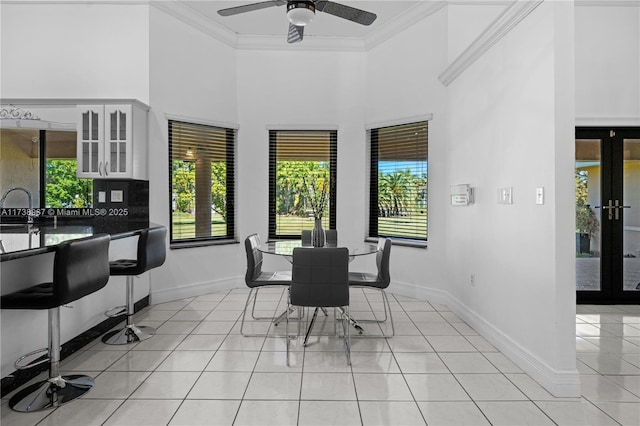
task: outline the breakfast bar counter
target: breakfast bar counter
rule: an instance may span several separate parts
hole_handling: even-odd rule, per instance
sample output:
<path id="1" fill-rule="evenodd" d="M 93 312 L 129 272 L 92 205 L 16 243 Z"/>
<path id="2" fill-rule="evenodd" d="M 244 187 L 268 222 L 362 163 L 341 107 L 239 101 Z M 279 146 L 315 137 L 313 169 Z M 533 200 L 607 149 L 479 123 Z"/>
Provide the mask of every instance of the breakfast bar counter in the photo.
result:
<path id="1" fill-rule="evenodd" d="M 0 262 L 8 261 L 55 251 L 56 246 L 61 242 L 100 234 L 109 234 L 112 241 L 137 235 L 144 229 L 160 226 L 147 221 L 122 219 L 118 220 L 104 220 L 99 218 L 73 220 L 61 222 L 51 220 L 38 223 L 18 223 L 4 222 L 0 223 Z"/>

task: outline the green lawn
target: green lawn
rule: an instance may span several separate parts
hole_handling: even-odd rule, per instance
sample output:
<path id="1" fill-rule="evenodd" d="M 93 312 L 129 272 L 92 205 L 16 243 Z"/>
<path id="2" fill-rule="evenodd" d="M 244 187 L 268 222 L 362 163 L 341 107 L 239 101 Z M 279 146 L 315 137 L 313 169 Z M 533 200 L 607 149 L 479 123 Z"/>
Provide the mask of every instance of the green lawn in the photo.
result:
<path id="1" fill-rule="evenodd" d="M 379 217 L 379 232 L 381 235 L 390 234 L 390 230 L 398 226 L 402 226 L 406 233 L 402 235 L 396 235 L 401 237 L 422 239 L 426 238 L 426 233 L 423 228 L 422 232 L 417 231 L 424 224 L 427 219 L 425 213 L 420 215 L 388 218 Z M 313 218 L 300 217 L 296 216 L 279 215 L 277 218 L 277 225 L 279 230 L 283 230 L 285 234 L 298 235 L 305 229 L 312 229 L 314 225 Z M 173 232 L 172 239 L 195 238 L 195 220 L 193 216 L 187 213 L 173 212 Z M 226 224 L 219 215 L 214 215 L 212 219 L 212 232 L 213 236 L 222 236 L 226 234 Z M 326 216 L 323 220 L 323 226 L 328 229 L 328 219 Z"/>
<path id="2" fill-rule="evenodd" d="M 191 238 L 195 238 L 195 217 L 188 213 L 173 212 L 173 226 L 172 239 L 175 240 Z M 212 236 L 222 236 L 226 235 L 226 224 L 220 215 L 212 215 Z"/>

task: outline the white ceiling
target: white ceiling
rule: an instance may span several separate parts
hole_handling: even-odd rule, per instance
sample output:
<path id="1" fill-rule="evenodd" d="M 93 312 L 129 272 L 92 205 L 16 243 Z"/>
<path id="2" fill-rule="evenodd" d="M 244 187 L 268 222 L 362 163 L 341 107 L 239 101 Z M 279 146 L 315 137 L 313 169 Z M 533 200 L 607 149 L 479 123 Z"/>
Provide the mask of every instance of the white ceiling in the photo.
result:
<path id="1" fill-rule="evenodd" d="M 434 0 L 411 1 L 407 0 L 346 0 L 339 3 L 375 13 L 378 19 L 369 26 L 365 26 L 318 11 L 313 21 L 305 29 L 304 38 L 313 37 L 364 38 L 398 19 L 406 19 L 407 15 L 412 13 L 412 9 L 430 3 L 439 3 Z M 179 2 L 208 19 L 240 36 L 280 36 L 286 39 L 288 27 L 288 21 L 286 15 L 286 6 L 277 6 L 226 17 L 219 16 L 217 11 L 221 9 L 259 2 L 262 0 L 240 0 L 226 1 L 193 0 Z"/>

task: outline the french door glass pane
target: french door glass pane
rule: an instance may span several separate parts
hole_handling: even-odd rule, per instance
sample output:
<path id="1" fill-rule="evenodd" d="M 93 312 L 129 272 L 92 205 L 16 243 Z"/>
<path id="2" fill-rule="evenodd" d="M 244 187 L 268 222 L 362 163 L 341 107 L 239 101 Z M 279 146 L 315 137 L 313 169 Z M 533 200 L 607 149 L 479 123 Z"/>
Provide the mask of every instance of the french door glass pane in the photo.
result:
<path id="1" fill-rule="evenodd" d="M 576 289 L 584 291 L 600 291 L 600 223 L 601 209 L 595 207 L 601 206 L 600 194 L 601 158 L 601 139 L 577 139 L 575 148 L 576 154 L 575 172 L 576 196 Z"/>
<path id="2" fill-rule="evenodd" d="M 623 287 L 624 291 L 640 291 L 640 139 L 625 139 L 623 149 L 623 200 L 626 207 L 619 209 L 623 222 Z"/>

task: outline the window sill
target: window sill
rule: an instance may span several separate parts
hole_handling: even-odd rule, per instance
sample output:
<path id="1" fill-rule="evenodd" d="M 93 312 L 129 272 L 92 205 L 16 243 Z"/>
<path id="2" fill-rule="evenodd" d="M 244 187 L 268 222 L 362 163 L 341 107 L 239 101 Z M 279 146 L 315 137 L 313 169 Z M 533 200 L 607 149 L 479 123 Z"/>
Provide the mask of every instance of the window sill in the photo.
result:
<path id="1" fill-rule="evenodd" d="M 233 244 L 238 244 L 239 242 L 234 239 L 225 239 L 223 240 L 215 240 L 193 241 L 182 241 L 174 242 L 170 243 L 170 249 L 176 249 L 193 248 L 211 246 L 217 246 Z"/>
<path id="2" fill-rule="evenodd" d="M 397 239 L 391 238 L 392 245 L 399 246 L 426 249 L 428 248 L 428 242 L 424 241 Z M 377 243 L 379 238 L 375 237 L 366 237 L 365 240 L 366 242 Z"/>

